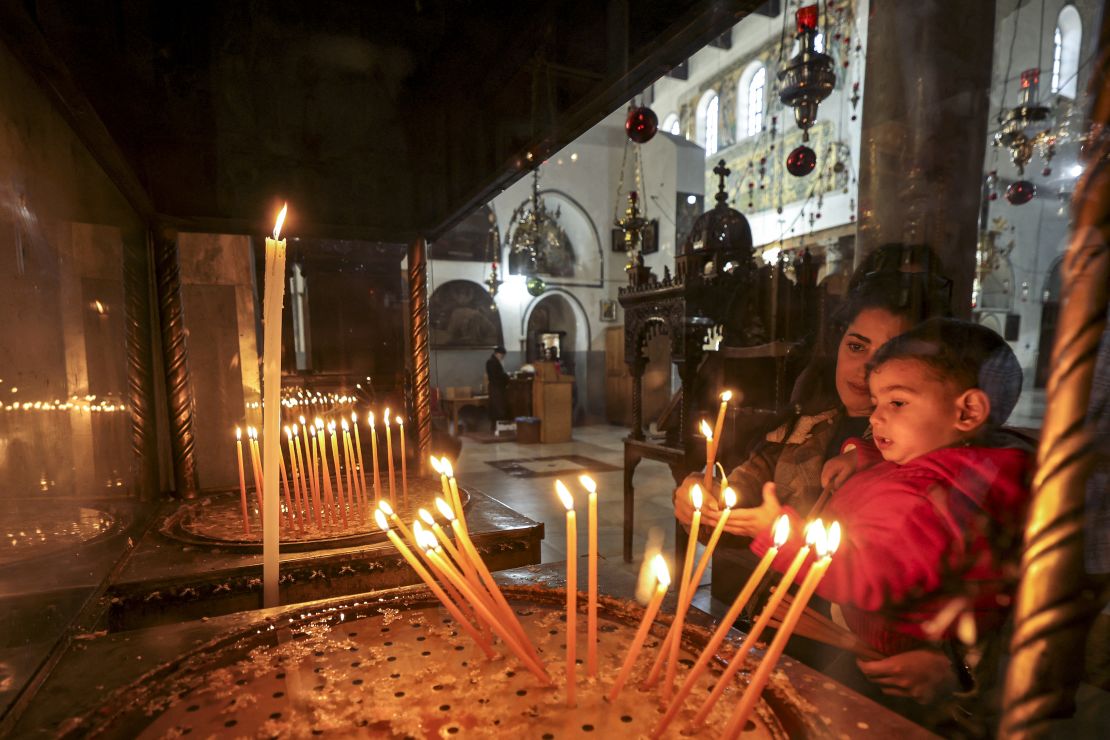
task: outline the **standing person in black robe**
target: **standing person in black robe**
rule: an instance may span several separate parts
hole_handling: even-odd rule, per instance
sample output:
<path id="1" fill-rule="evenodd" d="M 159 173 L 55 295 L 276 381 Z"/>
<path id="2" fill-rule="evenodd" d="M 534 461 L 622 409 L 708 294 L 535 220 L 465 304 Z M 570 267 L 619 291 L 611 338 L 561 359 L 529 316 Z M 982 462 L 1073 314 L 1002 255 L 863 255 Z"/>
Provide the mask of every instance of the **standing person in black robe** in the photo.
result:
<path id="1" fill-rule="evenodd" d="M 491 430 L 496 430 L 496 421 L 504 419 L 508 416 L 507 389 L 509 381 L 509 376 L 503 366 L 502 362 L 507 353 L 505 347 L 497 346 L 486 363 L 486 371 L 489 399 L 488 406 Z"/>

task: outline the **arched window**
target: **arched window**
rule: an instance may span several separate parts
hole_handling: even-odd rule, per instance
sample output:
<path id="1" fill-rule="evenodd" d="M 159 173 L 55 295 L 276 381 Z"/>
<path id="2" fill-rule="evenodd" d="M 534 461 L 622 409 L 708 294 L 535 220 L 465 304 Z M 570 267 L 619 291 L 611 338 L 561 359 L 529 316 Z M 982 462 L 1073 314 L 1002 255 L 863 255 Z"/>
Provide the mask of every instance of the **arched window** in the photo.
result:
<path id="1" fill-rule="evenodd" d="M 679 117 L 676 113 L 672 113 L 664 119 L 661 129 L 674 135 L 680 135 L 681 131 Z"/>
<path id="2" fill-rule="evenodd" d="M 1053 63 L 1051 81 L 1051 92 L 1074 99 L 1076 95 L 1082 27 L 1080 16 L 1074 5 L 1065 5 L 1059 13 L 1053 36 Z"/>
<path id="3" fill-rule="evenodd" d="M 706 108 L 705 127 L 705 145 L 706 155 L 710 156 L 716 153 L 718 148 L 718 125 L 719 99 L 715 94 L 710 100 Z"/>
<path id="4" fill-rule="evenodd" d="M 765 67 L 760 66 L 752 76 L 748 84 L 747 94 L 745 124 L 746 136 L 756 136 L 762 130 L 763 124 L 764 102 L 766 83 L 766 71 Z"/>

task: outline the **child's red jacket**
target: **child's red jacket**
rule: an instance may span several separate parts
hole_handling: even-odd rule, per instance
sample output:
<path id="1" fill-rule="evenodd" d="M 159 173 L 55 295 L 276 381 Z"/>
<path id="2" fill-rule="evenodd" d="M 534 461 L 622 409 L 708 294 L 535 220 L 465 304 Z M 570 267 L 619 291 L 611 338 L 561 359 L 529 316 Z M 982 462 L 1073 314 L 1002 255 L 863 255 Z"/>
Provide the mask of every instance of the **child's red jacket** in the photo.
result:
<path id="1" fill-rule="evenodd" d="M 966 595 L 980 631 L 997 628 L 1005 618 L 1010 604 L 1029 493 L 1026 481 L 1030 458 L 1024 450 L 968 446 L 939 449 L 902 465 L 884 461 L 853 475 L 831 498 L 820 516 L 826 524 L 839 520 L 843 539 L 816 593 L 840 605 L 851 629 L 880 652 L 890 655 L 950 634 L 954 620 L 939 634 L 931 634 L 925 626 L 955 599 Z M 784 572 L 802 544 L 803 521 L 792 508 L 783 507 L 792 520 L 792 537 L 775 560 L 774 567 Z M 753 540 L 752 550 L 762 556 L 772 543 L 768 532 Z M 808 571 L 808 562 L 797 579 Z"/>

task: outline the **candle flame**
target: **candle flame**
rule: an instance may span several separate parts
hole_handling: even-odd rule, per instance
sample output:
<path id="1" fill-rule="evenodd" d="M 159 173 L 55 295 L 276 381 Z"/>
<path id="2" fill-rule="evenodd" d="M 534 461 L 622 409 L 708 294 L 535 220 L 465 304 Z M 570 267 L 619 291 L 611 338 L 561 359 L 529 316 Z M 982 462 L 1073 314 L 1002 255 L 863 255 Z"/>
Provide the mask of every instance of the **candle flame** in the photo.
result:
<path id="1" fill-rule="evenodd" d="M 841 528 L 838 521 L 834 521 L 828 528 L 826 538 L 824 555 L 829 556 L 833 555 L 838 550 L 841 540 Z"/>
<path id="2" fill-rule="evenodd" d="M 375 512 L 375 520 L 379 528 L 383 531 L 388 532 L 390 528 L 385 513 L 380 509 Z"/>
<path id="3" fill-rule="evenodd" d="M 240 428 L 241 427 L 236 426 L 235 430 L 235 434 L 237 441 L 241 441 L 242 432 Z"/>
<path id="4" fill-rule="evenodd" d="M 357 424 L 357 418 L 358 420 L 357 413 L 353 411 L 352 411 L 351 417 L 352 423 Z"/>
<path id="5" fill-rule="evenodd" d="M 824 525 L 821 519 L 816 519 L 806 527 L 805 534 L 806 544 L 816 550 L 824 550 L 826 542 L 826 534 Z"/>
<path id="6" fill-rule="evenodd" d="M 692 504 L 695 510 L 700 510 L 702 506 L 704 495 L 700 485 L 695 483 L 690 490 L 690 496 Z"/>
<path id="7" fill-rule="evenodd" d="M 712 440 L 713 436 L 712 429 L 706 421 L 707 420 L 701 419 L 699 426 L 699 430 L 704 437 L 708 440 Z"/>
<path id="8" fill-rule="evenodd" d="M 297 424 L 293 424 L 292 430 L 294 435 L 298 435 L 299 433 L 299 428 Z"/>
<path id="9" fill-rule="evenodd" d="M 336 425 L 334 421 L 329 421 L 327 425 L 327 429 L 332 435 L 336 435 Z"/>
<path id="10" fill-rule="evenodd" d="M 726 403 L 731 400 L 733 394 L 731 390 L 727 390 L 720 394 L 721 401 Z"/>
<path id="11" fill-rule="evenodd" d="M 368 423 L 370 428 L 373 429 L 375 428 L 375 415 L 373 411 L 369 411 L 368 414 Z"/>
<path id="12" fill-rule="evenodd" d="M 279 239 L 282 226 L 286 217 L 288 207 L 286 202 L 278 215 L 273 232 L 273 238 L 275 241 Z"/>
<path id="13" fill-rule="evenodd" d="M 417 544 L 420 545 L 427 531 L 423 526 L 421 522 L 418 520 L 413 520 L 412 527 L 412 532 Z"/>
<path id="14" fill-rule="evenodd" d="M 318 430 L 322 430 L 324 427 L 324 423 L 320 417 L 316 417 L 315 422 L 315 426 Z"/>
<path id="15" fill-rule="evenodd" d="M 426 551 L 434 551 L 439 549 L 435 536 L 426 530 L 422 530 L 418 533 L 414 532 L 414 536 L 415 536 L 419 545 Z"/>
<path id="16" fill-rule="evenodd" d="M 449 460 L 445 456 L 441 458 L 441 473 L 445 475 L 449 478 L 454 478 L 454 474 L 453 467 Z"/>
<path id="17" fill-rule="evenodd" d="M 398 414 L 395 418 L 395 423 L 399 426 L 403 426 L 403 420 L 401 416 Z"/>
<path id="18" fill-rule="evenodd" d="M 433 526 L 435 522 L 434 518 L 428 510 L 424 508 L 419 508 L 417 513 L 420 518 L 426 523 L 430 526 Z"/>
<path id="19" fill-rule="evenodd" d="M 656 554 L 652 562 L 652 566 L 657 583 L 664 588 L 668 587 L 672 581 L 666 561 L 661 554 Z"/>
<path id="20" fill-rule="evenodd" d="M 556 480 L 555 485 L 556 492 L 567 511 L 573 511 L 574 507 L 574 500 L 570 492 L 561 480 Z"/>
<path id="21" fill-rule="evenodd" d="M 299 422 L 302 427 L 306 425 L 306 421 L 305 417 L 302 415 L 300 416 L 299 417 Z"/>
<path id="22" fill-rule="evenodd" d="M 736 506 L 737 500 L 737 496 L 734 490 L 730 487 L 726 487 L 723 493 L 723 497 L 725 506 L 730 509 Z"/>
<path id="23" fill-rule="evenodd" d="M 434 472 L 442 474 L 442 466 L 439 459 L 432 454 L 429 458 L 429 463 Z"/>
<path id="24" fill-rule="evenodd" d="M 583 474 L 579 476 L 579 483 L 591 494 L 595 494 L 597 490 L 596 482 L 588 475 Z"/>
<path id="25" fill-rule="evenodd" d="M 287 438 L 292 439 L 293 432 L 291 428 L 287 425 L 284 428 Z"/>
<path id="26" fill-rule="evenodd" d="M 788 515 L 783 514 L 777 519 L 773 528 L 773 540 L 775 548 L 780 548 L 785 544 L 789 537 L 790 533 L 790 520 Z"/>
<path id="27" fill-rule="evenodd" d="M 350 427 L 346 419 L 345 418 L 341 420 L 341 426 L 344 431 L 349 431 Z"/>
<path id="28" fill-rule="evenodd" d="M 383 420 L 386 427 L 390 426 L 390 409 L 387 407 L 384 411 L 383 416 Z"/>
<path id="29" fill-rule="evenodd" d="M 448 502 L 441 497 L 436 497 L 435 502 L 436 507 L 448 522 L 454 521 L 455 517 L 453 510 Z"/>
<path id="30" fill-rule="evenodd" d="M 391 517 L 394 515 L 394 511 L 391 506 L 387 501 L 383 500 L 379 502 L 379 509 L 385 513 L 386 515 Z"/>

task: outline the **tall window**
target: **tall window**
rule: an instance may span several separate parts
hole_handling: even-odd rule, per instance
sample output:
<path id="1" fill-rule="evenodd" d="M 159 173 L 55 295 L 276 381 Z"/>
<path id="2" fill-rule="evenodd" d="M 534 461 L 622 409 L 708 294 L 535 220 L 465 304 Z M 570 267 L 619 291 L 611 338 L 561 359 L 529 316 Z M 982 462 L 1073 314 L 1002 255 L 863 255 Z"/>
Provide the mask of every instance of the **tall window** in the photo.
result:
<path id="1" fill-rule="evenodd" d="M 716 153 L 718 148 L 718 123 L 719 101 L 718 96 L 714 95 L 708 102 L 706 107 L 705 122 L 705 145 L 706 155 L 710 156 Z"/>
<path id="2" fill-rule="evenodd" d="M 766 82 L 766 71 L 765 67 L 760 67 L 752 76 L 748 84 L 747 94 L 746 135 L 751 136 L 758 134 L 762 129 L 763 123 L 764 101 Z"/>
<path id="3" fill-rule="evenodd" d="M 1059 13 L 1053 36 L 1053 63 L 1051 81 L 1051 93 L 1071 98 L 1076 96 L 1082 28 L 1081 20 L 1078 12 L 1073 5 L 1065 5 Z"/>

